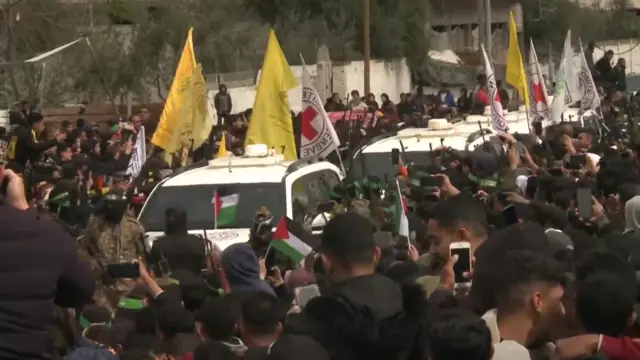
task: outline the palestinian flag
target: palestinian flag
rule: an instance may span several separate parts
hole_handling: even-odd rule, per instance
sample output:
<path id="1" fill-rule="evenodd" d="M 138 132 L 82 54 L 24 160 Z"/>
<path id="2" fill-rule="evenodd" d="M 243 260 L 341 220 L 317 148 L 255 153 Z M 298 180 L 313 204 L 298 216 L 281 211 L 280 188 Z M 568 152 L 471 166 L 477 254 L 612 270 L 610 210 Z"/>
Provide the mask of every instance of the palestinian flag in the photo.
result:
<path id="1" fill-rule="evenodd" d="M 397 189 L 397 193 L 395 199 L 395 222 L 397 234 L 400 236 L 409 237 L 409 228 L 408 219 L 406 215 L 407 211 L 407 207 L 402 194 L 398 180 L 396 180 Z"/>
<path id="2" fill-rule="evenodd" d="M 234 224 L 237 216 L 237 207 L 239 199 L 239 194 L 226 191 L 222 189 L 216 189 L 213 199 L 215 224 L 216 228 L 224 226 L 230 226 Z"/>
<path id="3" fill-rule="evenodd" d="M 303 228 L 300 224 L 284 216 L 280 221 L 273 236 L 273 240 L 270 245 L 288 257 L 299 263 L 309 254 L 312 252 L 315 244 L 314 236 Z"/>

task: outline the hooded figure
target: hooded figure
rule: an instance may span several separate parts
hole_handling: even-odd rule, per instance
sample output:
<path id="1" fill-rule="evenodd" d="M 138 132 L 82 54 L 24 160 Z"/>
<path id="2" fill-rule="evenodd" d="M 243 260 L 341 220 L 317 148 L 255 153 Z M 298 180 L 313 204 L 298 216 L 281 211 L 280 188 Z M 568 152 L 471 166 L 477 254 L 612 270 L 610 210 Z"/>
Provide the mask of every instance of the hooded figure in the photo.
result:
<path id="1" fill-rule="evenodd" d="M 221 262 L 232 293 L 263 292 L 274 295 L 276 294 L 271 287 L 264 281 L 260 277 L 260 266 L 257 258 L 254 252 L 248 244 L 244 243 L 241 243 L 232 245 L 224 250 L 221 255 Z"/>

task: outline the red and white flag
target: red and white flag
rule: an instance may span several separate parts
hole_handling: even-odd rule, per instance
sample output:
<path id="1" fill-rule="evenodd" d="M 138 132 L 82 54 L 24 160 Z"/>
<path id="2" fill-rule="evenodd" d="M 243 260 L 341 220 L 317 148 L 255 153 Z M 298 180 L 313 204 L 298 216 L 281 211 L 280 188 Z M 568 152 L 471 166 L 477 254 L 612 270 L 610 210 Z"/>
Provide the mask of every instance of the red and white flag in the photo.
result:
<path id="1" fill-rule="evenodd" d="M 340 141 L 332 124 L 323 106 L 323 103 L 319 96 L 305 67 L 303 71 L 302 93 L 301 133 L 300 152 L 299 157 L 302 159 L 318 156 L 325 157 L 338 148 Z"/>
<path id="2" fill-rule="evenodd" d="M 509 129 L 508 126 L 501 103 L 500 97 L 498 93 L 495 76 L 493 69 L 483 45 L 482 46 L 482 50 L 487 80 L 487 91 L 489 96 L 490 102 L 492 125 L 492 129 L 500 133 L 507 133 Z"/>
<path id="3" fill-rule="evenodd" d="M 530 111 L 530 115 L 534 118 L 541 117 L 545 120 L 550 118 L 550 112 L 548 94 L 543 78 L 541 69 L 532 40 L 530 42 L 530 53 L 528 66 L 530 83 L 532 98 L 532 103 Z"/>

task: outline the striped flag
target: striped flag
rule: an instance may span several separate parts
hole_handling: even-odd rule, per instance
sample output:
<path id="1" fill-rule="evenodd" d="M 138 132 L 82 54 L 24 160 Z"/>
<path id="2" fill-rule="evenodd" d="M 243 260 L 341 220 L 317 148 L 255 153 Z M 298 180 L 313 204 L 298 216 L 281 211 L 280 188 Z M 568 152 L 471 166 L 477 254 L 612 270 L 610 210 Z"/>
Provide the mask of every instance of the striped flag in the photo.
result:
<path id="1" fill-rule="evenodd" d="M 313 235 L 302 227 L 302 225 L 284 216 L 280 221 L 273 236 L 273 240 L 271 244 L 273 247 L 288 257 L 299 263 L 309 254 L 313 251 L 315 243 Z"/>
<path id="2" fill-rule="evenodd" d="M 239 200 L 239 194 L 226 191 L 223 189 L 216 189 L 213 199 L 215 223 L 215 228 L 223 226 L 230 226 L 234 224 L 237 216 L 237 208 Z"/>

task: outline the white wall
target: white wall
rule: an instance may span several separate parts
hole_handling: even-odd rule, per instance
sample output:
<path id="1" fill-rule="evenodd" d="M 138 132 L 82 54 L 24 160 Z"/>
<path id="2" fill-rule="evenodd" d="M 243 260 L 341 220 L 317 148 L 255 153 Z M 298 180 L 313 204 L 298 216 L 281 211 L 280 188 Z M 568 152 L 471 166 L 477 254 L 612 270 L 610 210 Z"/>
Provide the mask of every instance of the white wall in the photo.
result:
<path id="1" fill-rule="evenodd" d="M 379 101 L 381 93 L 387 93 L 391 100 L 397 103 L 401 93 L 411 92 L 411 76 L 409 68 L 404 59 L 390 62 L 376 61 L 371 61 L 371 81 L 370 85 L 371 91 Z M 363 96 L 364 78 L 364 64 L 361 60 L 345 64 L 332 64 L 333 76 L 332 91 L 339 93 L 344 97 L 353 90 L 358 90 Z M 228 89 L 232 99 L 234 113 L 242 111 L 252 107 L 256 96 L 256 87 L 252 85 Z M 289 100 L 291 108 L 295 113 L 301 111 L 301 86 L 289 91 Z M 209 89 L 209 105 L 211 113 L 214 114 L 213 99 L 218 89 Z M 300 83 L 302 82 L 302 66 L 291 66 L 292 70 Z M 316 75 L 316 65 L 308 65 L 308 69 L 312 77 Z"/>
<path id="2" fill-rule="evenodd" d="M 594 51 L 594 62 L 596 62 L 604 55 L 604 51 L 600 49 L 611 50 L 614 52 L 614 57 L 612 60 L 612 65 L 615 65 L 619 57 L 625 58 L 626 64 L 626 70 L 627 74 L 640 74 L 640 45 L 638 40 L 632 39 L 627 40 L 615 40 L 599 42 L 595 45 L 598 45 Z M 586 47 L 586 44 L 582 45 Z"/>

